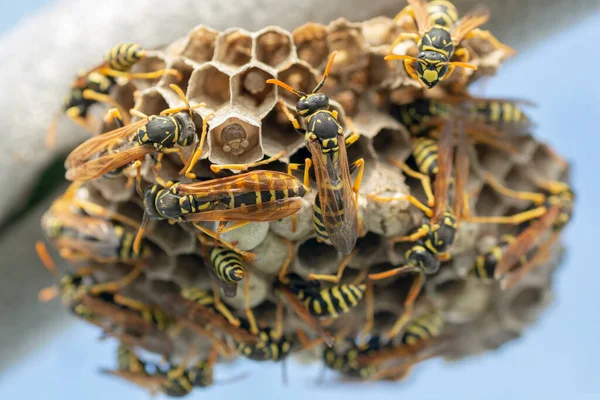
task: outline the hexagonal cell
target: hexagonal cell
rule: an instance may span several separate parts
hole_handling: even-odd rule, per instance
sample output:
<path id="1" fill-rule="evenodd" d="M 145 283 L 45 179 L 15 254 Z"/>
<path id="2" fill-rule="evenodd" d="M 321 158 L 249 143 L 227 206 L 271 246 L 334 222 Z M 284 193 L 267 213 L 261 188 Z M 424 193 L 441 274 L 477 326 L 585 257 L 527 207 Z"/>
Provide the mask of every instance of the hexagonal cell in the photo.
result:
<path id="1" fill-rule="evenodd" d="M 307 23 L 297 28 L 292 34 L 297 51 L 298 58 L 306 62 L 314 68 L 317 68 L 323 65 L 327 60 L 329 54 L 329 50 L 326 38 L 327 38 L 327 31 L 326 26 L 316 23 Z"/>
<path id="2" fill-rule="evenodd" d="M 283 124 L 278 122 L 278 117 L 280 112 L 279 107 L 276 107 L 271 110 L 263 120 L 262 141 L 266 153 L 271 154 L 275 154 L 281 150 L 286 150 L 286 156 L 294 153 L 304 146 L 304 136 L 296 132 L 289 121 L 285 120 Z"/>
<path id="3" fill-rule="evenodd" d="M 371 47 L 382 46 L 388 47 L 395 39 L 399 33 L 399 29 L 393 20 L 387 17 L 381 16 L 363 22 L 361 25 L 361 31 L 367 45 Z"/>
<path id="4" fill-rule="evenodd" d="M 151 280 L 161 279 L 166 280 L 170 280 L 174 266 L 174 260 L 168 255 L 161 251 L 155 252 L 152 256 L 152 265 L 145 268 L 145 273 L 147 278 Z"/>
<path id="5" fill-rule="evenodd" d="M 143 91 L 136 100 L 135 108 L 139 111 L 149 116 L 154 115 L 158 115 L 164 110 L 170 108 L 167 102 L 161 93 L 155 90 Z"/>
<path id="6" fill-rule="evenodd" d="M 332 96 L 332 99 L 339 103 L 343 108 L 348 116 L 353 116 L 357 113 L 359 108 L 358 101 L 358 95 L 355 91 L 348 89 L 349 90 L 344 90 L 337 93 Z"/>
<path id="7" fill-rule="evenodd" d="M 155 243 L 164 251 L 171 255 L 183 254 L 193 252 L 196 246 L 196 238 L 183 230 L 176 224 L 170 224 L 165 221 L 154 221 L 149 226 L 146 232 L 147 237 Z"/>
<path id="8" fill-rule="evenodd" d="M 479 193 L 475 207 L 476 215 L 481 216 L 487 216 L 496 215 L 498 207 L 503 201 L 503 197 L 495 191 L 492 187 L 485 183 L 484 185 Z"/>
<path id="9" fill-rule="evenodd" d="M 329 32 L 327 39 L 330 51 L 338 51 L 332 70 L 336 73 L 340 73 L 359 70 L 368 66 L 369 59 L 365 41 L 361 33 L 360 25 L 351 23 L 344 19 L 338 19 L 330 24 L 328 28 Z"/>
<path id="10" fill-rule="evenodd" d="M 352 164 L 357 160 L 361 158 L 364 160 L 365 166 L 363 179 L 369 179 L 376 165 L 376 156 L 372 146 L 371 140 L 361 135 L 358 140 L 347 148 L 347 153 L 348 163 L 352 168 Z"/>
<path id="11" fill-rule="evenodd" d="M 365 261 L 372 259 L 375 255 L 381 251 L 384 246 L 384 238 L 380 235 L 373 232 L 368 232 L 365 236 L 358 238 L 355 248 L 358 252 L 355 258 L 350 264 L 351 266 L 355 266 L 361 269 L 365 269 L 368 265 Z"/>
<path id="12" fill-rule="evenodd" d="M 259 246 L 254 249 L 255 253 L 258 255 L 258 259 L 253 263 L 252 268 L 269 275 L 275 276 L 279 271 L 283 265 L 288 255 L 288 248 L 283 239 L 269 231 L 266 237 Z"/>
<path id="13" fill-rule="evenodd" d="M 279 72 L 278 79 L 286 83 L 295 89 L 307 93 L 312 91 L 320 78 L 316 77 L 313 71 L 308 64 L 302 62 L 300 63 L 295 63 Z M 299 98 L 294 94 L 287 91 L 281 88 L 278 88 L 278 95 L 291 104 L 295 105 Z"/>
<path id="14" fill-rule="evenodd" d="M 373 147 L 378 157 L 383 160 L 390 159 L 401 161 L 405 159 L 412 150 L 412 145 L 407 136 L 402 130 L 383 128 L 373 139 Z"/>
<path id="15" fill-rule="evenodd" d="M 163 58 L 156 56 L 147 56 L 141 60 L 134 64 L 134 66 L 130 69 L 134 73 L 147 73 L 157 71 L 166 68 L 167 64 Z M 137 78 L 133 80 L 135 85 L 138 90 L 143 90 L 152 87 L 156 86 L 162 77 L 151 79 L 137 79 Z"/>
<path id="16" fill-rule="evenodd" d="M 535 171 L 535 175 L 543 179 L 551 180 L 560 179 L 561 175 L 568 169 L 568 163 L 563 158 L 559 156 L 546 144 L 542 144 L 534 152 L 530 162 L 533 166 Z"/>
<path id="17" fill-rule="evenodd" d="M 250 279 L 249 285 L 250 287 L 250 307 L 254 308 L 265 301 L 271 289 L 271 282 L 267 281 L 255 274 L 249 274 L 247 270 L 246 276 L 240 284 L 236 296 L 231 298 L 227 297 L 222 297 L 223 301 L 235 309 L 239 311 L 245 310 L 245 304 L 244 287 L 246 279 Z"/>
<path id="18" fill-rule="evenodd" d="M 182 57 L 196 63 L 201 64 L 209 61 L 214 57 L 215 48 L 218 32 L 202 25 L 199 25 L 191 30 L 188 35 L 188 39 L 181 53 Z"/>
<path id="19" fill-rule="evenodd" d="M 485 171 L 492 172 L 496 176 L 502 176 L 511 168 L 511 163 L 508 163 L 506 153 L 493 149 L 486 145 L 476 144 L 475 146 L 475 152 L 477 155 L 477 160 L 481 168 Z"/>
<path id="20" fill-rule="evenodd" d="M 160 87 L 171 92 L 173 91 L 169 87 L 170 84 L 175 84 L 181 88 L 184 93 L 186 93 L 191 75 L 193 71 L 193 68 L 187 64 L 181 61 L 177 61 L 168 67 L 177 71 L 181 74 L 182 78 L 180 81 L 177 77 L 170 75 L 164 76 L 160 83 Z"/>
<path id="21" fill-rule="evenodd" d="M 261 130 L 261 121 L 229 109 L 220 111 L 210 124 L 210 130 L 208 138 L 209 142 L 210 152 L 209 160 L 215 163 L 220 164 L 250 163 L 260 160 L 264 155 L 260 140 Z"/>
<path id="22" fill-rule="evenodd" d="M 391 78 L 392 74 L 388 65 L 384 57 L 387 53 L 387 51 L 381 52 L 369 52 L 369 65 L 368 69 L 369 83 L 371 85 L 379 86 L 380 85 L 387 80 Z"/>
<path id="23" fill-rule="evenodd" d="M 540 192 L 537 186 L 533 184 L 528 174 L 528 167 L 515 165 L 508 173 L 505 177 L 503 183 L 505 186 L 515 191 Z"/>
<path id="24" fill-rule="evenodd" d="M 275 27 L 271 27 L 263 30 L 256 39 L 256 56 L 257 60 L 266 64 L 274 68 L 278 68 L 289 61 L 292 55 L 292 46 L 290 33 L 282 29 Z"/>
<path id="25" fill-rule="evenodd" d="M 198 102 L 205 102 L 210 109 L 217 110 L 229 104 L 231 98 L 230 87 L 230 78 L 229 74 L 212 63 L 208 63 L 197 69 L 191 74 L 190 81 L 187 93 L 188 99 Z"/>
<path id="26" fill-rule="evenodd" d="M 274 85 L 267 84 L 265 80 L 273 78 L 275 76 L 259 66 L 256 65 L 245 68 L 234 75 L 231 80 L 232 102 L 234 107 L 240 106 L 247 109 L 260 118 L 264 117 L 275 105 L 277 95 Z"/>
<path id="27" fill-rule="evenodd" d="M 514 295 L 509 304 L 511 315 L 515 318 L 523 323 L 529 323 L 534 321 L 539 313 L 543 304 L 546 302 L 548 297 L 546 288 L 539 286 L 526 286 L 516 289 L 518 292 Z"/>
<path id="28" fill-rule="evenodd" d="M 316 273 L 321 274 L 336 273 L 341 259 L 340 253 L 332 246 L 328 244 L 320 242 L 313 238 L 314 239 L 309 239 L 300 244 L 297 252 L 299 265 L 297 265 L 298 272 L 307 274 L 310 273 Z"/>
<path id="29" fill-rule="evenodd" d="M 238 67 L 248 63 L 252 57 L 252 38 L 249 32 L 239 29 L 235 29 L 219 34 L 216 44 L 216 50 L 214 60 L 231 66 Z"/>
<path id="30" fill-rule="evenodd" d="M 134 97 L 134 93 L 136 89 L 135 85 L 131 82 L 126 83 L 128 84 L 122 85 L 117 85 L 111 90 L 110 94 L 113 99 L 125 110 L 129 110 L 134 107 L 135 103 Z M 116 126 L 113 126 L 112 129 L 116 129 Z M 104 132 L 108 132 L 105 129 Z"/>

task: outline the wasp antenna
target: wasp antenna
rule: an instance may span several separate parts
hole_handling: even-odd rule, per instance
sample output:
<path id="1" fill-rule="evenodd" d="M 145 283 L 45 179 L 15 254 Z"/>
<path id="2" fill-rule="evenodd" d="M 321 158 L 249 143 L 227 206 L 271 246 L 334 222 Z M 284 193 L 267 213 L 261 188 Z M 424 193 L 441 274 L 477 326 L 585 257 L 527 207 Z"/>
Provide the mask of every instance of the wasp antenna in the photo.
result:
<path id="1" fill-rule="evenodd" d="M 140 254 L 141 243 L 144 235 L 145 230 L 149 222 L 149 216 L 146 210 L 145 210 L 143 215 L 142 222 L 134 240 L 133 247 L 135 254 Z"/>
<path id="2" fill-rule="evenodd" d="M 279 80 L 275 79 L 270 79 L 266 80 L 266 83 L 273 84 L 274 84 L 288 91 L 293 93 L 299 97 L 305 96 L 306 94 L 293 88 L 287 84 Z"/>
<path id="3" fill-rule="evenodd" d="M 450 62 L 449 65 L 451 65 L 455 67 L 467 68 L 468 69 L 477 70 L 477 66 L 468 63 L 458 62 Z"/>
<path id="4" fill-rule="evenodd" d="M 49 253 L 45 244 L 43 241 L 36 241 L 35 246 L 36 252 L 38 256 L 42 262 L 45 268 L 56 278 L 60 277 L 59 276 L 56 266 L 52 258 Z"/>
<path id="5" fill-rule="evenodd" d="M 418 59 L 414 57 L 407 55 L 400 55 L 394 54 L 390 54 L 386 56 L 385 55 L 384 60 L 402 60 L 406 59 L 414 61 L 417 61 Z"/>
<path id="6" fill-rule="evenodd" d="M 178 85 L 172 83 L 168 86 L 175 91 L 178 96 L 182 99 L 186 106 L 189 111 L 191 117 L 192 116 L 193 118 L 193 109 L 190 105 L 186 96 Z"/>
<path id="7" fill-rule="evenodd" d="M 337 54 L 337 51 L 334 51 L 331 55 L 321 80 L 317 85 L 311 93 L 315 93 L 319 91 L 323 86 L 329 74 L 334 60 Z"/>

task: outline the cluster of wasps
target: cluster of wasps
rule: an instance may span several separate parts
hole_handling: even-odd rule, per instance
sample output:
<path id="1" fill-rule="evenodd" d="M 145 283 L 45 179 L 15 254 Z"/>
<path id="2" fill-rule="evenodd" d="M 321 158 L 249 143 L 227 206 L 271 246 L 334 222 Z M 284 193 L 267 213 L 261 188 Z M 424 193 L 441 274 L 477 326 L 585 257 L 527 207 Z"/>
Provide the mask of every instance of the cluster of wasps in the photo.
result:
<path id="1" fill-rule="evenodd" d="M 356 142 L 360 135 L 354 131 L 346 137 L 336 111 L 330 109 L 329 96 L 320 92 L 334 63 L 336 52 L 332 52 L 322 78 L 311 93 L 304 93 L 275 78 L 265 81 L 297 95 L 296 115 L 281 102 L 280 106 L 297 132 L 303 135 L 311 156 L 302 164 L 290 164 L 286 173 L 259 168 L 284 156 L 285 152 L 251 164 L 211 165 L 216 177 L 199 179 L 193 169 L 201 158 L 212 115 L 198 114 L 205 103 L 191 104 L 177 84 L 169 85 L 184 104 L 149 116 L 135 109 L 125 110 L 108 95 L 119 79 L 155 79 L 167 74 L 181 78 L 176 70 L 165 69 L 146 73 L 132 73 L 131 68 L 148 53 L 136 44 L 120 44 L 109 51 L 103 63 L 77 76 L 63 110 L 74 121 L 90 130 L 89 108 L 96 103 L 112 105 L 104 120 L 117 128 L 94 136 L 73 150 L 66 159 L 66 178 L 74 182 L 66 193 L 54 203 L 41 222 L 47 236 L 62 257 L 74 265 L 75 272 L 61 276 L 42 242 L 36 246 L 43 263 L 60 280 L 58 287 L 41 291 L 43 301 L 58 296 L 75 315 L 102 328 L 105 334 L 120 340 L 117 369 L 106 371 L 153 391 L 177 397 L 213 383 L 213 367 L 218 358 L 238 355 L 256 361 L 283 361 L 293 352 L 324 343 L 323 364 L 352 380 L 398 380 L 404 378 L 414 364 L 441 354 L 454 339 L 443 335 L 443 314 L 432 304 L 415 317 L 415 305 L 427 276 L 435 273 L 453 258 L 449 252 L 461 222 L 515 225 L 514 234 L 502 236 L 495 247 L 477 257 L 471 269 L 473 276 L 508 289 L 551 256 L 552 246 L 571 217 L 574 193 L 565 183 L 533 178 L 542 190 L 538 193 L 516 191 L 497 181 L 491 171 L 483 177 L 498 194 L 532 203 L 529 210 L 510 216 L 470 216 L 468 186 L 471 142 L 481 142 L 511 153 L 517 150 L 506 141 L 508 136 L 527 132 L 532 125 L 517 101 L 474 98 L 464 94 L 433 100 L 425 92 L 450 76 L 456 67 L 475 69 L 461 40 L 481 36 L 499 48 L 509 49 L 479 27 L 490 17 L 486 9 L 478 8 L 459 19 L 456 9 L 448 0 L 408 0 L 409 5 L 397 15 L 398 20 L 409 14 L 414 20 L 417 33 L 402 33 L 390 48 L 407 39 L 417 41 L 418 57 L 390 54 L 385 59 L 401 59 L 408 74 L 425 88 L 423 96 L 407 104 L 392 105 L 389 111 L 413 135 L 411 161 L 387 160 L 402 169 L 407 179 L 420 180 L 426 200 L 371 195 L 374 202 L 408 201 L 424 213 L 422 223 L 413 233 L 388 240 L 412 243 L 405 254 L 406 265 L 376 274 L 361 274 L 353 283 L 339 283 L 362 233 L 357 203 L 365 164 L 363 158 L 349 162 L 346 147 Z M 318 240 L 329 244 L 345 256 L 335 275 L 312 274 L 306 279 L 288 270 L 293 260 L 293 244 L 288 241 L 288 256 L 272 286 L 278 301 L 274 326 L 265 326 L 256 320 L 251 306 L 249 276 L 257 255 L 223 239 L 223 234 L 251 223 L 293 219 L 292 230 L 305 195 L 311 192 L 313 176 L 317 190 L 313 205 L 314 233 Z M 193 225 L 212 279 L 212 291 L 185 286 L 148 304 L 122 294 L 148 267 L 156 248 L 146 237 L 150 219 Z M 134 184 L 145 211 L 141 222 L 78 196 L 89 181 L 124 175 Z M 386 333 L 374 333 L 373 281 L 407 273 L 416 273 L 403 303 L 401 316 Z M 208 358 L 191 362 L 198 355 L 193 350 L 181 361 L 170 360 L 174 341 L 184 328 L 209 339 L 213 347 Z M 337 319 L 365 300 L 365 326 L 358 335 L 344 329 L 332 334 L 327 327 Z M 172 153 L 180 158 L 179 182 L 167 181 L 161 177 L 162 159 Z M 244 285 L 245 312 L 237 313 L 221 301 L 221 296 L 234 297 L 242 280 Z M 287 307 L 303 320 L 307 329 L 286 332 L 283 319 Z M 141 359 L 138 348 L 164 355 L 162 364 Z M 120 279 L 97 281 L 108 266 L 119 268 Z M 149 163 L 155 183 L 143 188 L 142 165 Z M 303 169 L 302 181 L 293 174 Z M 54 142 L 55 125 L 48 142 Z M 200 133 L 195 125 L 202 118 Z"/>

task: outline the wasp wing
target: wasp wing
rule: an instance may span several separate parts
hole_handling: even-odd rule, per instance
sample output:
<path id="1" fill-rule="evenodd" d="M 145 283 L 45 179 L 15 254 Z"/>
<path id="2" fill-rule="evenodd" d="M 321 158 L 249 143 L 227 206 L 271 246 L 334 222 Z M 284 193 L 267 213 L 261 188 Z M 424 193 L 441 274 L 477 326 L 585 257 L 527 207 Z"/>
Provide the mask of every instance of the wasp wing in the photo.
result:
<path id="1" fill-rule="evenodd" d="M 438 171 L 435 178 L 434 189 L 435 206 L 434 207 L 432 222 L 434 223 L 438 222 L 447 210 L 448 198 L 448 190 L 452 172 L 453 156 L 454 131 L 455 121 L 450 118 L 443 127 L 438 143 Z"/>
<path id="2" fill-rule="evenodd" d="M 117 129 L 89 139 L 84 142 L 74 149 L 68 156 L 65 161 L 65 167 L 68 169 L 72 168 L 84 162 L 97 153 L 105 150 L 117 140 L 127 138 L 136 132 L 141 127 L 147 123 L 147 120 L 143 119 Z"/>
<path id="3" fill-rule="evenodd" d="M 145 155 L 156 151 L 151 145 L 145 145 L 143 146 L 135 145 L 128 149 L 110 154 L 104 155 L 92 160 L 83 163 L 68 169 L 65 176 L 67 180 L 76 181 L 95 179 L 109 172 L 113 171 L 134 161 L 142 159 Z"/>
<path id="4" fill-rule="evenodd" d="M 278 220 L 294 214 L 302 208 L 302 200 L 299 198 L 287 198 L 264 203 L 248 205 L 244 205 L 234 208 L 207 211 L 184 215 L 184 220 L 188 222 L 211 221 L 238 221 L 261 222 L 268 222 Z"/>
<path id="5" fill-rule="evenodd" d="M 459 119 L 457 122 L 457 137 L 456 165 L 454 194 L 454 214 L 458 220 L 464 213 L 465 206 L 468 201 L 467 194 L 467 189 L 470 165 L 469 160 L 468 143 L 463 119 Z"/>
<path id="6" fill-rule="evenodd" d="M 431 29 L 431 25 L 428 12 L 427 11 L 425 3 L 423 0 L 408 0 L 408 4 L 411 6 L 418 32 L 420 36 L 422 36 Z"/>
<path id="7" fill-rule="evenodd" d="M 157 327 L 147 321 L 140 315 L 117 304 L 114 304 L 97 297 L 89 295 L 86 295 L 81 298 L 82 303 L 89 307 L 96 314 L 111 321 L 111 322 L 127 329 L 131 329 L 141 333 L 149 333 L 157 330 Z"/>
<path id="8" fill-rule="evenodd" d="M 489 8 L 482 5 L 477 6 L 462 17 L 455 25 L 452 32 L 452 39 L 456 46 L 472 31 L 485 23 L 489 19 L 490 13 Z"/>
<path id="9" fill-rule="evenodd" d="M 560 212 L 560 207 L 554 206 L 538 219 L 534 221 L 522 232 L 514 240 L 507 248 L 498 263 L 495 270 L 495 278 L 499 279 L 508 272 L 526 256 L 528 252 L 536 246 L 541 236 L 551 228 L 559 216 Z"/>

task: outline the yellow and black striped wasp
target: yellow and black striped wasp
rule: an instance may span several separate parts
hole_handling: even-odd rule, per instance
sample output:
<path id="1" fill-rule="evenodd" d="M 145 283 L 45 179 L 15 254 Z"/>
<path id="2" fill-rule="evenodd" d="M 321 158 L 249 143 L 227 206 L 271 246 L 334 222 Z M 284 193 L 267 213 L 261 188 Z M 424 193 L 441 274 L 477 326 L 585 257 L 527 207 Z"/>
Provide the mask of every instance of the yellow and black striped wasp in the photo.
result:
<path id="1" fill-rule="evenodd" d="M 181 80 L 181 74 L 175 69 L 163 69 L 146 73 L 135 73 L 129 72 L 130 68 L 147 55 L 147 51 L 137 44 L 129 43 L 122 43 L 113 47 L 105 54 L 104 61 L 88 70 L 80 72 L 72 82 L 70 94 L 65 99 L 60 112 L 56 114 L 50 127 L 46 141 L 48 147 L 54 147 L 58 121 L 62 113 L 87 131 L 93 131 L 93 124 L 88 114 L 91 106 L 100 102 L 108 104 L 120 110 L 126 119 L 126 124 L 130 123 L 128 115 L 117 102 L 109 96 L 111 89 L 117 85 L 116 78 L 121 77 L 129 79 L 154 79 L 166 75 L 172 75 Z"/>
<path id="2" fill-rule="evenodd" d="M 202 133 L 198 139 L 193 118 L 193 110 L 206 104 L 200 103 L 191 107 L 182 90 L 172 83 L 170 86 L 185 103 L 184 107 L 173 108 L 162 111 L 159 116 L 147 116 L 136 110 L 132 110 L 133 115 L 140 117 L 140 120 L 99 136 L 89 139 L 72 151 L 65 161 L 66 173 L 66 179 L 74 181 L 84 181 L 94 179 L 134 162 L 138 170 L 138 179 L 142 160 L 147 154 L 158 153 L 157 160 L 157 169 L 160 169 L 160 163 L 164 154 L 174 153 L 179 155 L 184 166 L 181 172 L 192 178 L 196 177 L 191 171 L 201 154 L 207 131 L 207 117 L 203 119 Z M 196 147 L 188 161 L 184 159 L 181 148 L 191 145 L 196 139 Z"/>
<path id="3" fill-rule="evenodd" d="M 353 162 L 352 169 L 358 169 L 357 176 L 352 186 L 346 150 L 346 146 L 356 141 L 359 136 L 357 132 L 345 139 L 343 129 L 338 120 L 338 112 L 330 110 L 330 101 L 327 95 L 319 92 L 329 73 L 337 52 L 333 52 L 330 57 L 322 79 L 311 93 L 303 93 L 276 79 L 268 79 L 267 83 L 275 84 L 295 94 L 300 98 L 296 105 L 297 112 L 305 118 L 307 127 L 303 129 L 295 117 L 287 108 L 283 102 L 280 103 L 284 112 L 293 125 L 294 129 L 305 137 L 306 144 L 311 154 L 311 162 L 305 161 L 305 185 L 308 179 L 308 169 L 313 165 L 318 189 L 318 194 L 315 200 L 315 217 L 320 220 L 316 232 L 321 241 L 328 239 L 337 250 L 346 255 L 352 251 L 356 243 L 360 229 L 358 217 L 358 195 L 364 168 L 364 160 L 360 159 Z M 296 164 L 289 168 L 298 168 Z"/>
<path id="4" fill-rule="evenodd" d="M 102 373 L 119 377 L 148 390 L 153 394 L 162 393 L 170 397 L 183 397 L 189 394 L 197 387 L 203 388 L 210 386 L 214 383 L 213 374 L 213 368 L 219 354 L 213 350 L 207 359 L 196 362 L 192 366 L 188 366 L 190 359 L 194 354 L 191 350 L 179 365 L 170 364 L 168 370 L 164 371 L 157 365 L 143 361 L 138 357 L 134 350 L 121 344 L 118 349 L 117 357 L 118 363 L 118 368 L 114 370 L 101 370 Z"/>
<path id="5" fill-rule="evenodd" d="M 177 183 L 166 184 L 163 188 L 155 184 L 147 189 L 144 194 L 144 204 L 145 208 L 144 219 L 137 238 L 136 243 L 142 238 L 145 227 L 149 219 L 156 220 L 164 219 L 175 222 L 191 222 L 201 231 L 209 236 L 219 240 L 220 244 L 241 254 L 246 258 L 254 258 L 251 253 L 243 252 L 219 238 L 219 234 L 238 228 L 250 222 L 261 221 L 265 222 L 274 221 L 295 214 L 302 206 L 301 198 L 311 190 L 293 176 L 282 172 L 274 171 L 258 170 L 227 177 L 187 184 Z M 217 221 L 222 223 L 217 232 L 211 230 L 200 225 L 202 221 Z M 224 222 L 237 221 L 233 225 L 225 227 Z"/>
<path id="6" fill-rule="evenodd" d="M 474 37 L 480 37 L 486 39 L 497 48 L 504 49 L 507 53 L 512 54 L 514 50 L 501 43 L 488 31 L 477 29 L 489 19 L 489 10 L 482 6 L 476 8 L 459 19 L 455 6 L 448 1 L 442 0 L 437 0 L 427 3 L 423 0 L 408 0 L 408 5 L 395 17 L 396 21 L 408 13 L 414 19 L 418 33 L 402 32 L 389 49 L 393 52 L 395 48 L 400 42 L 408 39 L 417 42 L 419 52 L 417 57 L 406 55 L 390 54 L 386 56 L 384 60 L 403 60 L 405 69 L 411 78 L 419 82 L 425 88 L 433 88 L 441 81 L 449 78 L 456 67 L 477 70 L 475 65 L 467 63 L 469 59 L 469 51 L 464 47 L 457 48 L 462 40 Z M 460 62 L 450 61 L 455 56 L 460 58 Z"/>
<path id="7" fill-rule="evenodd" d="M 439 270 L 441 262 L 447 261 L 451 258 L 448 252 L 454 241 L 459 222 L 468 212 L 468 199 L 466 193 L 469 171 L 468 145 L 462 119 L 450 119 L 444 127 L 438 142 L 438 171 L 435 178 L 433 194 L 435 204 L 433 210 L 411 195 L 405 198 L 412 204 L 423 211 L 425 215 L 420 226 L 417 231 L 407 236 L 394 237 L 390 239 L 390 243 L 405 242 L 415 243 L 405 252 L 405 260 L 407 265 L 383 272 L 369 275 L 369 279 L 378 280 L 409 272 L 416 272 L 417 276 L 413 282 L 404 303 L 404 312 L 391 330 L 393 336 L 397 335 L 411 318 L 414 303 L 421 290 L 426 275 L 434 274 Z M 448 206 L 449 186 L 452 176 L 454 145 L 454 130 L 456 126 L 458 137 L 456 160 L 456 172 L 454 178 L 454 206 L 452 210 Z M 390 201 L 398 198 L 388 198 L 372 195 L 373 199 L 377 201 Z M 423 180 L 423 187 L 430 184 L 428 180 Z"/>
<path id="8" fill-rule="evenodd" d="M 285 297 L 286 301 L 300 318 L 305 322 L 324 340 L 327 345 L 331 346 L 333 342 L 331 335 L 324 330 L 318 319 L 334 319 L 356 307 L 362 299 L 367 285 L 358 283 L 361 277 L 355 282 L 347 284 L 338 284 L 341 277 L 354 252 L 345 257 L 339 268 L 337 276 L 319 275 L 310 274 L 308 281 L 295 273 L 287 273 L 293 257 L 293 249 L 292 244 L 288 242 L 288 256 L 284 265 L 281 269 L 275 284 L 275 289 Z M 323 287 L 319 280 L 332 282 L 337 284 L 328 287 Z"/>
<path id="9" fill-rule="evenodd" d="M 516 199 L 528 201 L 532 204 L 527 210 L 517 214 L 506 216 L 473 216 L 466 219 L 470 222 L 479 223 L 508 224 L 517 225 L 519 232 L 502 250 L 501 255 L 495 264 L 493 275 L 495 279 L 500 280 L 501 288 L 508 289 L 514 286 L 529 272 L 549 259 L 553 247 L 562 231 L 572 218 L 575 196 L 574 192 L 568 184 L 558 181 L 545 181 L 534 178 L 535 184 L 544 190 L 544 193 L 517 191 L 510 189 L 499 182 L 489 173 L 485 173 L 484 177 L 487 183 L 500 194 Z M 494 251 L 499 255 L 498 250 Z"/>
<path id="10" fill-rule="evenodd" d="M 200 235 L 196 235 L 203 245 L 203 256 L 211 265 L 206 267 L 208 271 L 222 291 L 224 296 L 231 298 L 236 296 L 238 283 L 244 278 L 245 274 L 244 261 L 240 254 L 228 248 L 215 246 L 214 240 L 209 240 Z"/>

